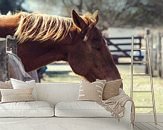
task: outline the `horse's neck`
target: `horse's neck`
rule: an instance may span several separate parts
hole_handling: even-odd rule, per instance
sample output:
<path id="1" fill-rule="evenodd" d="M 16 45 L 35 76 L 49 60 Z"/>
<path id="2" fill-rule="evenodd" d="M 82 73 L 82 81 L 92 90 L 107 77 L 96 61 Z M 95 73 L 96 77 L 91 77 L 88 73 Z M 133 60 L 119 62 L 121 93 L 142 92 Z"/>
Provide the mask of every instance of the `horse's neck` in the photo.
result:
<path id="1" fill-rule="evenodd" d="M 18 54 L 20 58 L 21 58 L 25 68 L 28 72 L 38 68 L 42 66 L 46 65 L 54 61 L 65 60 L 65 61 L 67 60 L 66 57 L 67 53 L 66 51 L 66 47 L 63 46 L 59 44 L 53 45 L 56 43 L 44 42 L 46 43 L 29 42 L 31 43 L 26 43 L 19 45 L 18 46 Z"/>
<path id="2" fill-rule="evenodd" d="M 52 62 L 54 61 L 63 60 L 67 60 L 66 57 L 67 53 L 66 46 L 72 42 L 72 37 L 70 32 L 61 42 L 57 44 L 53 43 L 50 43 L 47 41 L 43 43 L 33 42 L 29 42 L 23 43 L 18 45 L 18 55 L 21 59 L 25 67 L 26 71 L 30 71 Z M 0 37 L 6 37 L 6 35 L 12 35 L 14 34 L 19 22 L 20 18 L 20 14 L 16 14 L 18 15 L 8 16 L 0 16 Z M 67 45 L 62 45 L 60 44 L 63 43 Z M 74 34 L 73 32 L 72 34 Z"/>
<path id="3" fill-rule="evenodd" d="M 1 15 L 0 18 L 0 37 L 6 37 L 6 35 L 13 35 L 16 28 L 17 28 L 19 20 L 20 20 L 20 16 L 18 15 L 13 15 L 9 16 Z"/>

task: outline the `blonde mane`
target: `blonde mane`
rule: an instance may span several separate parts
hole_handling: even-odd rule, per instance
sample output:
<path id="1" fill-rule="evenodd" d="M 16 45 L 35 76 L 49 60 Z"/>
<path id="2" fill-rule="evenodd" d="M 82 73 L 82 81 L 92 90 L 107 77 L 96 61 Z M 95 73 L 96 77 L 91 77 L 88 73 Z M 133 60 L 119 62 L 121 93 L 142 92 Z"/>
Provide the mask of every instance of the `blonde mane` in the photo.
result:
<path id="1" fill-rule="evenodd" d="M 61 40 L 66 37 L 70 30 L 73 24 L 72 20 L 69 18 L 62 17 L 49 15 L 33 13 L 29 13 L 21 12 L 20 15 L 20 19 L 19 24 L 15 33 L 15 35 L 21 44 L 22 42 L 29 40 L 38 41 L 42 41 L 51 40 L 56 41 Z"/>

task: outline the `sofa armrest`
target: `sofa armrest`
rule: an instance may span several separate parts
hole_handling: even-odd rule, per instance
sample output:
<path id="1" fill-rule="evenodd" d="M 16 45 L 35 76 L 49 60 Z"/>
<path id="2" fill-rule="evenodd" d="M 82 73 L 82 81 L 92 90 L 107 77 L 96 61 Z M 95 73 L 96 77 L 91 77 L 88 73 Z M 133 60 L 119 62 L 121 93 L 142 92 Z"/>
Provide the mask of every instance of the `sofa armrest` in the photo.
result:
<path id="1" fill-rule="evenodd" d="M 124 117 L 121 118 L 119 124 L 125 125 L 127 127 L 125 128 L 130 128 L 132 130 L 133 128 L 133 126 L 131 122 L 131 112 L 132 102 L 131 101 L 127 101 L 125 105 Z"/>
<path id="2" fill-rule="evenodd" d="M 120 120 L 131 123 L 131 117 L 132 119 L 131 114 L 132 109 L 131 111 L 132 107 L 132 102 L 131 101 L 127 101 L 125 105 L 124 117 Z M 119 92 L 121 94 L 126 94 L 120 87 Z"/>
<path id="3" fill-rule="evenodd" d="M 131 101 L 127 101 L 125 105 L 124 118 L 126 120 L 130 122 L 131 122 L 131 112 L 132 102 Z"/>

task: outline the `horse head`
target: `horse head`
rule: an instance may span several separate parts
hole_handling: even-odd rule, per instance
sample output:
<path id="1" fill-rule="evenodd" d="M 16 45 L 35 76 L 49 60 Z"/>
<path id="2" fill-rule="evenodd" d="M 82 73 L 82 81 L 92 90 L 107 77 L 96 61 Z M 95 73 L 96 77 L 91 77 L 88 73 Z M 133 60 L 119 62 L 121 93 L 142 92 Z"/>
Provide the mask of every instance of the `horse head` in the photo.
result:
<path id="1" fill-rule="evenodd" d="M 91 81 L 95 81 L 97 79 L 107 79 L 109 80 L 116 79 L 120 78 L 120 75 L 118 71 L 110 53 L 107 45 L 101 33 L 97 28 L 96 25 L 98 21 L 98 15 L 97 11 L 91 15 L 92 14 L 88 14 L 81 16 L 79 16 L 73 9 L 72 14 L 73 24 L 76 29 L 73 33 L 72 35 L 74 36 L 71 48 L 69 50 L 68 57 L 68 61 L 73 71 L 78 74 L 84 76 L 87 80 Z"/>
<path id="2" fill-rule="evenodd" d="M 21 59 L 24 65 L 26 71 L 29 72 L 54 61 L 64 60 L 68 62 L 75 73 L 85 77 L 88 81 L 94 81 L 97 79 L 105 79 L 112 80 L 121 78 L 118 70 L 114 62 L 110 53 L 107 45 L 101 33 L 96 26 L 98 22 L 98 12 L 91 14 L 87 14 L 80 16 L 73 9 L 72 14 L 72 18 L 68 18 L 56 16 L 44 15 L 46 14 L 26 13 L 22 12 L 11 16 L 4 16 L 0 17 L 0 36 L 4 37 L 7 35 L 15 35 L 19 42 L 18 45 L 18 55 Z"/>

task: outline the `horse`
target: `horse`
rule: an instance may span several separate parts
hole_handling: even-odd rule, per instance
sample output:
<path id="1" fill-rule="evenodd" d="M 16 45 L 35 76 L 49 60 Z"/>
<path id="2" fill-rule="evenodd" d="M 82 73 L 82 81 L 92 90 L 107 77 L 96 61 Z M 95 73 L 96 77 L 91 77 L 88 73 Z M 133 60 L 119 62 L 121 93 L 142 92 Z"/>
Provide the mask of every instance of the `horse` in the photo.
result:
<path id="1" fill-rule="evenodd" d="M 71 17 L 63 17 L 59 16 L 36 13 L 20 12 L 10 16 L 0 16 L 0 37 L 6 37 L 6 35 L 14 35 L 18 40 L 18 55 L 22 61 L 27 72 L 31 71 L 55 61 L 64 61 L 68 62 L 73 71 L 77 74 L 92 82 L 98 79 L 105 79 L 109 81 L 112 80 L 121 79 L 120 74 L 113 60 L 112 56 L 104 39 L 100 31 L 96 26 L 97 25 L 99 18 L 97 10 L 93 14 L 87 13 L 80 15 L 74 10 L 72 10 Z"/>

